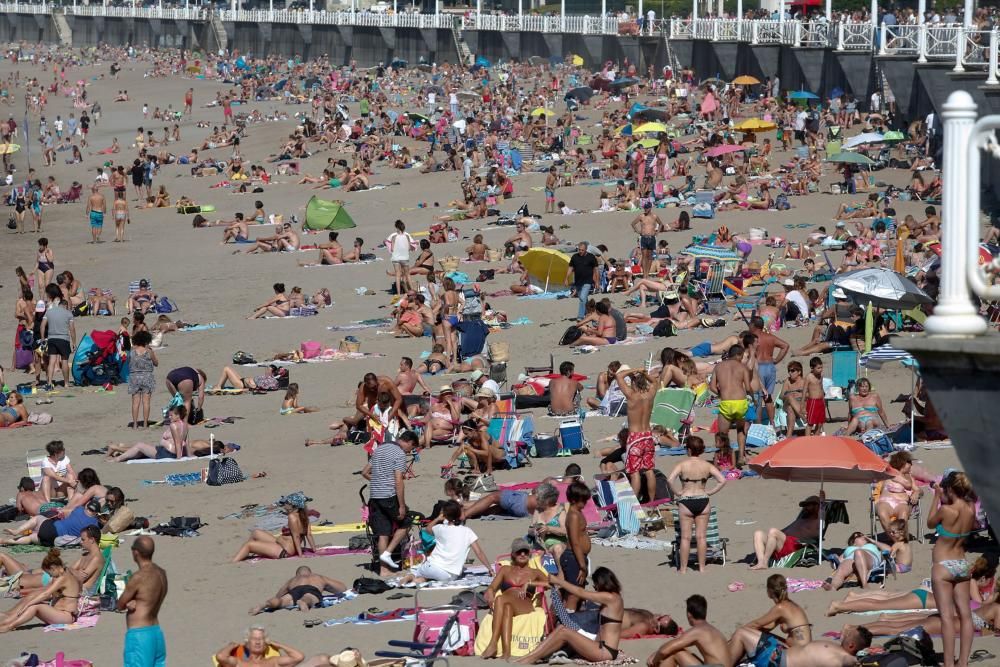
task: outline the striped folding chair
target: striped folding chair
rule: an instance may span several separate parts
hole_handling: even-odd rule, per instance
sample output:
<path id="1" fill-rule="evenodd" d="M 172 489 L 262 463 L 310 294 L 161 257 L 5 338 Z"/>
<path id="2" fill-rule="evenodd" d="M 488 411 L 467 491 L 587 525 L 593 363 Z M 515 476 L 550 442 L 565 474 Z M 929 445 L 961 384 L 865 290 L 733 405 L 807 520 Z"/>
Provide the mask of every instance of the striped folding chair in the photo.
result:
<path id="1" fill-rule="evenodd" d="M 36 488 L 40 488 L 42 477 L 42 463 L 48 453 L 43 449 L 31 449 L 26 452 L 27 476 L 31 478 L 36 484 Z"/>
<path id="2" fill-rule="evenodd" d="M 727 552 L 728 538 L 720 537 L 717 512 L 717 508 L 713 505 L 710 509 L 710 513 L 706 536 L 707 545 L 706 560 L 720 561 L 724 567 L 727 561 Z M 675 567 L 679 567 L 679 550 L 681 530 L 679 512 L 675 506 L 671 510 L 675 534 L 673 542 L 673 548 L 671 556 L 671 562 Z M 697 544 L 695 532 L 692 528 L 689 561 L 696 562 L 697 554 Z"/>

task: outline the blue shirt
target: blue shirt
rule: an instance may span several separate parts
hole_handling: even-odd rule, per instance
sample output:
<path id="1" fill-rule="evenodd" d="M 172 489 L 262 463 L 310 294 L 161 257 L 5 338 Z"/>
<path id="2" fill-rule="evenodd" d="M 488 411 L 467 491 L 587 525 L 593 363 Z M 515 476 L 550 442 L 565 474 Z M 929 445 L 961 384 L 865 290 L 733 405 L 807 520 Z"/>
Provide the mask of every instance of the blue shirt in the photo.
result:
<path id="1" fill-rule="evenodd" d="M 57 520 L 54 525 L 58 536 L 66 536 L 79 537 L 87 526 L 93 525 L 97 527 L 98 523 L 96 518 L 87 514 L 84 507 L 80 506 L 75 508 L 65 519 Z"/>

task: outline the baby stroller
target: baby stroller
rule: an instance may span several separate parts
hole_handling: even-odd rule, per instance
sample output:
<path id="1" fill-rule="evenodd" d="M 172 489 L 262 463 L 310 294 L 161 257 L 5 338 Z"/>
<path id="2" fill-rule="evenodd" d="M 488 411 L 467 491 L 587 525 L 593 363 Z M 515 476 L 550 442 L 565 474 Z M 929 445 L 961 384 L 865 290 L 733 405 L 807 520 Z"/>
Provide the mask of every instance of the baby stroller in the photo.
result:
<path id="1" fill-rule="evenodd" d="M 420 536 L 414 537 L 411 530 L 427 520 L 424 514 L 414 511 L 408 511 L 402 523 L 407 532 L 391 553 L 392 560 L 401 565 L 401 569 L 410 566 L 414 566 L 423 560 L 424 556 Z M 371 562 L 365 567 L 376 574 L 381 571 L 382 564 L 379 559 L 380 553 L 378 543 L 378 537 L 373 532 L 369 520 L 369 500 L 366 496 L 367 484 L 364 484 L 359 491 L 359 496 L 361 500 L 361 509 L 362 521 L 365 528 L 365 535 L 371 548 Z"/>

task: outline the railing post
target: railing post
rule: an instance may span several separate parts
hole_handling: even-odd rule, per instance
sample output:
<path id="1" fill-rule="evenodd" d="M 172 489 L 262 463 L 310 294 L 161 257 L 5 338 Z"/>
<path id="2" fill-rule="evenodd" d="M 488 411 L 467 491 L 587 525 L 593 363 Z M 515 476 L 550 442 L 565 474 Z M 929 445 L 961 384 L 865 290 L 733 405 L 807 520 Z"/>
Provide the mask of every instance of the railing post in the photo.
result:
<path id="1" fill-rule="evenodd" d="M 965 90 L 957 90 L 949 96 L 942 113 L 944 155 L 942 169 L 942 249 L 939 296 L 934 312 L 925 322 L 924 329 L 930 336 L 972 336 L 984 334 L 988 326 L 971 301 L 965 275 L 965 261 L 975 261 L 966 257 L 967 241 L 967 218 L 969 214 L 966 187 L 970 178 L 979 178 L 979 174 L 970 174 L 965 153 L 976 117 L 977 106 L 972 97 Z"/>
<path id="2" fill-rule="evenodd" d="M 759 26 L 758 21 L 753 21 L 751 24 L 751 44 L 756 46 L 759 42 Z"/>
<path id="3" fill-rule="evenodd" d="M 837 51 L 844 51 L 845 24 L 843 20 L 838 23 L 837 27 L 838 29 L 838 38 Z"/>
<path id="4" fill-rule="evenodd" d="M 713 41 L 718 42 L 719 40 L 720 19 L 716 19 L 712 21 L 712 37 Z"/>
<path id="5" fill-rule="evenodd" d="M 917 38 L 918 44 L 918 57 L 917 62 L 922 64 L 927 62 L 927 36 L 928 24 L 922 23 L 917 26 L 918 32 Z"/>
<path id="6" fill-rule="evenodd" d="M 995 26 L 990 32 L 989 50 L 988 71 L 986 85 L 995 85 L 999 84 L 997 75 L 998 59 L 998 32 Z"/>
<path id="7" fill-rule="evenodd" d="M 794 43 L 795 47 L 801 47 L 802 37 L 802 21 L 796 21 L 794 26 L 795 30 L 795 36 Z"/>
<path id="8" fill-rule="evenodd" d="M 879 55 L 886 55 L 887 51 L 886 49 L 887 41 L 887 28 L 885 23 L 883 20 L 881 28 L 882 27 L 879 37 Z"/>
<path id="9" fill-rule="evenodd" d="M 952 71 L 956 73 L 961 73 L 965 71 L 963 63 L 965 48 L 966 32 L 964 27 L 960 27 L 958 30 L 955 46 L 956 50 L 956 61 L 955 66 Z"/>

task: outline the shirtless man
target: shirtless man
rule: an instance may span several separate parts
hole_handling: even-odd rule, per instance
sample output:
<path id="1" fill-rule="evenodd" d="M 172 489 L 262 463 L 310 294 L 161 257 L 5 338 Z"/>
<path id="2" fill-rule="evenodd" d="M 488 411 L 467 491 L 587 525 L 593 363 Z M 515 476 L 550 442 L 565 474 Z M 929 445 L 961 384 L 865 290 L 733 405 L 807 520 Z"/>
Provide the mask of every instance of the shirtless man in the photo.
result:
<path id="1" fill-rule="evenodd" d="M 639 244 L 641 252 L 640 263 L 643 277 L 648 277 L 653 258 L 653 254 L 656 249 L 656 235 L 662 231 L 667 231 L 659 216 L 652 212 L 652 205 L 647 202 L 644 206 L 643 211 L 631 222 L 631 227 L 639 236 Z"/>
<path id="2" fill-rule="evenodd" d="M 796 646 L 788 648 L 784 653 L 785 658 L 784 667 L 851 667 L 859 664 L 856 654 L 871 645 L 872 633 L 862 626 L 846 626 L 841 632 L 841 640 L 839 644 L 826 640 L 817 640 L 803 646 Z"/>
<path id="3" fill-rule="evenodd" d="M 550 398 L 549 415 L 556 416 L 576 416 L 578 408 L 578 397 L 583 388 L 582 384 L 573 378 L 575 366 L 571 361 L 561 362 L 559 369 L 560 376 L 551 380 L 548 387 Z"/>
<path id="4" fill-rule="evenodd" d="M 783 529 L 771 528 L 767 531 L 758 530 L 754 532 L 753 539 L 757 563 L 750 568 L 756 570 L 767 569 L 772 558 L 779 559 L 792 553 L 801 547 L 801 540 L 811 540 L 819 538 L 820 524 L 820 511 L 821 497 L 813 495 L 798 504 L 802 509 L 797 518 Z"/>
<path id="5" fill-rule="evenodd" d="M 294 667 L 304 660 L 304 654 L 289 646 L 268 639 L 265 629 L 258 627 L 253 627 L 248 633 L 247 640 L 244 644 L 230 643 L 217 652 L 215 659 L 220 667 Z M 278 655 L 267 657 L 271 649 L 277 651 Z"/>
<path id="6" fill-rule="evenodd" d="M 421 375 L 413 370 L 413 359 L 404 355 L 400 360 L 398 373 L 395 380 L 399 392 L 405 396 L 414 394 L 414 390 L 419 385 L 425 393 L 430 393 L 430 389 L 423 380 Z"/>
<path id="7" fill-rule="evenodd" d="M 107 208 L 106 200 L 103 194 L 100 193 L 97 184 L 92 187 L 92 193 L 89 197 L 85 211 L 88 215 L 92 236 L 92 241 L 88 243 L 99 243 L 103 225 L 104 218 Z"/>
<path id="8" fill-rule="evenodd" d="M 296 605 L 300 611 L 306 611 L 321 604 L 324 590 L 336 594 L 342 593 L 347 589 L 347 585 L 340 581 L 316 574 L 308 566 L 300 566 L 296 571 L 294 576 L 284 583 L 274 596 L 261 605 L 255 606 L 249 610 L 250 615 L 257 615 L 264 611 L 273 611 Z"/>
<path id="9" fill-rule="evenodd" d="M 745 460 L 746 428 L 745 416 L 749 406 L 748 397 L 752 392 L 751 386 L 752 378 L 750 371 L 742 362 L 744 349 L 739 345 L 734 345 L 729 350 L 726 356 L 716 367 L 711 379 L 709 389 L 720 397 L 718 420 L 719 433 L 728 434 L 731 428 L 736 427 L 739 447 L 737 465 L 742 465 Z"/>
<path id="10" fill-rule="evenodd" d="M 22 477 L 18 485 L 18 491 L 16 497 L 16 507 L 19 513 L 26 514 L 30 516 L 38 516 L 41 505 L 47 502 L 43 493 L 37 489 L 35 483 L 30 477 Z"/>
<path id="11" fill-rule="evenodd" d="M 650 419 L 658 383 L 656 378 L 641 370 L 633 370 L 626 366 L 622 366 L 614 377 L 626 400 L 628 435 L 625 458 L 625 470 L 635 494 L 639 498 L 642 488 L 643 476 L 648 497 L 652 499 L 655 495 L 656 484 L 655 473 L 655 452 L 656 444 L 652 434 Z"/>
<path id="12" fill-rule="evenodd" d="M 343 422 L 350 427 L 363 426 L 367 424 L 368 419 L 375 417 L 373 410 L 376 404 L 379 393 L 384 392 L 389 393 L 393 400 L 392 411 L 406 423 L 407 423 L 404 411 L 402 410 L 403 398 L 394 380 L 386 376 L 378 376 L 373 373 L 367 373 L 364 377 L 362 383 L 357 392 L 355 405 L 356 409 L 355 415 L 343 418 Z"/>
<path id="13" fill-rule="evenodd" d="M 764 400 L 769 418 L 769 423 L 774 423 L 774 395 L 777 379 L 776 364 L 781 362 L 788 352 L 790 348 L 789 344 L 780 338 L 765 330 L 765 324 L 762 318 L 758 316 L 753 316 L 750 321 L 749 330 L 757 339 L 757 367 L 761 384 L 764 394 Z"/>
<path id="14" fill-rule="evenodd" d="M 716 628 L 707 622 L 707 601 L 702 595 L 693 595 L 686 599 L 686 611 L 690 629 L 674 639 L 665 643 L 647 659 L 647 667 L 683 667 L 706 664 L 722 665 L 729 667 L 733 663 L 725 636 Z M 700 658 L 689 649 L 696 649 L 701 654 Z"/>
<path id="15" fill-rule="evenodd" d="M 274 236 L 262 237 L 258 238 L 255 245 L 246 251 L 247 254 L 254 254 L 262 252 L 296 251 L 300 242 L 298 234 L 292 229 L 290 223 L 283 223 L 282 227 Z"/>
<path id="16" fill-rule="evenodd" d="M 138 568 L 129 580 L 124 591 L 117 601 L 117 610 L 126 612 L 127 629 L 123 652 L 123 667 L 166 667 L 166 647 L 164 637 L 158 622 L 158 613 L 167 593 L 168 586 L 166 572 L 152 561 L 155 545 L 152 537 L 140 536 L 134 542 L 131 549 L 133 558 Z"/>

